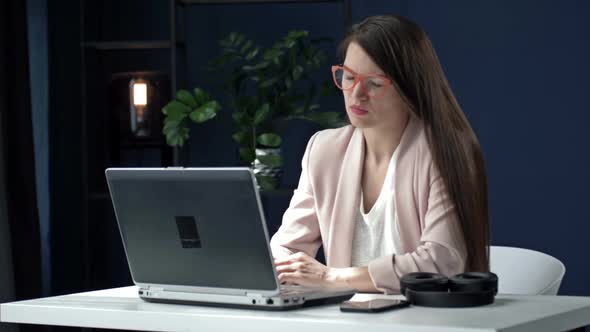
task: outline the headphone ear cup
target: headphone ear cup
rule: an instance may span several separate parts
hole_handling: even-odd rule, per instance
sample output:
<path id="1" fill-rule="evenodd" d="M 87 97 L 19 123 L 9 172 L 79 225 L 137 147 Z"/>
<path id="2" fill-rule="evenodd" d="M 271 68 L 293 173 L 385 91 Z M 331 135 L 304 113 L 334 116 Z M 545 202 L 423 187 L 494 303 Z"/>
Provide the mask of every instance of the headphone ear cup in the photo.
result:
<path id="1" fill-rule="evenodd" d="M 402 295 L 406 295 L 406 290 L 409 289 L 420 292 L 444 292 L 448 291 L 448 285 L 449 279 L 442 274 L 425 272 L 414 272 L 403 275 L 400 280 L 400 290 Z"/>
<path id="2" fill-rule="evenodd" d="M 498 279 L 497 275 L 491 272 L 465 272 L 449 278 L 449 288 L 451 292 L 484 292 L 493 291 L 493 295 L 497 293 L 498 285 Z"/>

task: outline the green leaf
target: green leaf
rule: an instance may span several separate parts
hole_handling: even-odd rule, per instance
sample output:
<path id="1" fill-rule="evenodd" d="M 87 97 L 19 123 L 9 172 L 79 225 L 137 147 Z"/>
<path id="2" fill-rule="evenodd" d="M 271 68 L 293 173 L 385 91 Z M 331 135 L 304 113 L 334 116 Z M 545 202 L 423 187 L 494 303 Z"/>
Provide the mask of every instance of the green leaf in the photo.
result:
<path id="1" fill-rule="evenodd" d="M 266 51 L 263 57 L 264 57 L 264 60 L 271 61 L 277 64 L 280 56 L 283 55 L 283 51 L 282 51 L 279 49 L 271 48 L 271 49 Z"/>
<path id="2" fill-rule="evenodd" d="M 292 81 L 288 76 L 285 80 L 285 87 L 288 89 L 290 89 L 292 85 Z"/>
<path id="3" fill-rule="evenodd" d="M 324 53 L 320 50 L 317 50 L 314 55 L 313 60 L 314 64 L 318 65 L 317 66 L 321 65 L 322 61 L 323 63 L 325 59 L 325 57 Z"/>
<path id="4" fill-rule="evenodd" d="M 294 40 L 288 40 L 287 42 L 286 40 L 285 47 L 289 49 L 296 45 L 296 41 Z"/>
<path id="5" fill-rule="evenodd" d="M 176 131 L 174 132 L 168 133 L 166 136 L 166 141 L 168 145 L 173 146 L 183 146 L 184 142 L 183 136 L 179 135 L 178 131 Z"/>
<path id="6" fill-rule="evenodd" d="M 281 145 L 282 141 L 280 136 L 276 134 L 272 133 L 266 133 L 258 136 L 257 141 L 260 144 L 270 147 L 277 147 Z"/>
<path id="7" fill-rule="evenodd" d="M 254 118 L 254 125 L 257 125 L 263 122 L 269 114 L 270 112 L 270 106 L 268 103 L 264 103 L 256 112 Z"/>
<path id="8" fill-rule="evenodd" d="M 309 32 L 305 30 L 292 30 L 287 34 L 287 38 L 296 39 L 300 39 L 308 36 L 309 34 Z"/>
<path id="9" fill-rule="evenodd" d="M 190 107 L 178 101 L 174 100 L 165 105 L 162 110 L 162 113 L 166 115 L 168 119 L 179 121 L 183 119 L 187 116 L 187 113 L 191 111 Z"/>
<path id="10" fill-rule="evenodd" d="M 170 118 L 165 118 L 164 121 L 164 125 L 163 129 L 164 133 L 167 131 L 174 130 L 174 128 L 179 126 L 181 123 L 181 121 L 173 120 L 168 119 Z"/>
<path id="11" fill-rule="evenodd" d="M 213 118 L 221 108 L 218 102 L 211 99 L 209 95 L 199 88 L 195 88 L 192 93 L 187 90 L 181 89 L 177 91 L 175 100 L 171 101 L 162 108 L 162 112 L 165 116 L 162 131 L 166 139 L 167 144 L 174 146 L 182 146 L 189 137 L 189 133 L 188 120 L 184 120 L 188 118 L 195 122 L 201 123 Z"/>
<path id="12" fill-rule="evenodd" d="M 171 121 L 167 118 L 164 120 L 165 124 L 163 130 L 164 136 L 165 134 L 167 144 L 171 146 L 182 146 L 185 141 L 189 137 L 188 130 L 184 121 Z"/>
<path id="13" fill-rule="evenodd" d="M 278 185 L 277 181 L 273 178 L 269 176 L 258 174 L 257 173 L 256 178 L 257 182 L 260 186 L 262 190 L 272 190 L 277 189 Z"/>
<path id="14" fill-rule="evenodd" d="M 252 141 L 251 136 L 252 138 L 252 133 L 249 131 L 244 131 L 239 131 L 235 133 L 232 137 L 238 144 L 242 145 L 246 145 L 251 144 Z"/>
<path id="15" fill-rule="evenodd" d="M 253 163 L 256 157 L 255 155 L 255 151 L 253 148 L 243 147 L 239 149 L 241 160 L 249 163 Z"/>
<path id="16" fill-rule="evenodd" d="M 298 53 L 297 49 L 290 49 L 289 51 L 288 58 L 289 68 L 291 68 L 297 66 L 298 59 Z"/>
<path id="17" fill-rule="evenodd" d="M 237 111 L 232 114 L 232 117 L 237 124 L 241 126 L 251 126 L 252 122 L 252 120 L 248 115 L 246 112 L 241 111 Z"/>
<path id="18" fill-rule="evenodd" d="M 220 107 L 217 101 L 210 101 L 200 107 L 196 110 L 190 113 L 190 119 L 197 123 L 202 123 L 206 121 L 215 117 Z"/>
<path id="19" fill-rule="evenodd" d="M 234 40 L 234 45 L 235 47 L 239 47 L 244 40 L 245 38 L 245 36 L 241 34 L 237 34 L 237 37 L 235 41 Z"/>
<path id="20" fill-rule="evenodd" d="M 298 65 L 293 69 L 292 74 L 294 80 L 299 80 L 300 77 L 303 72 L 303 67 L 299 65 Z"/>
<path id="21" fill-rule="evenodd" d="M 243 70 L 247 72 L 255 71 L 259 69 L 260 69 L 258 65 L 253 65 L 255 66 L 249 65 L 245 65 L 242 67 L 242 71 Z"/>
<path id="22" fill-rule="evenodd" d="M 211 97 L 204 91 L 203 90 L 199 88 L 196 88 L 193 90 L 194 94 L 194 98 L 196 102 L 197 105 L 193 106 L 194 107 L 205 104 Z"/>
<path id="23" fill-rule="evenodd" d="M 175 135 L 171 135 L 173 136 L 167 136 L 166 139 L 167 144 L 171 146 L 183 146 L 184 142 L 184 141 L 181 136 Z"/>
<path id="24" fill-rule="evenodd" d="M 177 92 L 176 96 L 177 100 L 192 108 L 197 107 L 197 103 L 195 99 L 192 94 L 189 91 L 182 89 Z"/>
<path id="25" fill-rule="evenodd" d="M 253 66 L 249 65 L 246 65 L 242 67 L 243 70 L 248 71 L 252 71 L 264 69 L 270 64 L 268 61 L 263 61 Z"/>
<path id="26" fill-rule="evenodd" d="M 235 41 L 238 35 L 236 32 L 231 32 L 229 35 L 228 40 L 230 44 L 233 44 Z"/>
<path id="27" fill-rule="evenodd" d="M 240 53 L 244 54 L 253 44 L 254 43 L 250 40 L 249 40 L 241 47 L 240 52 Z"/>
<path id="28" fill-rule="evenodd" d="M 283 165 L 283 161 L 281 156 L 279 155 L 267 155 L 263 156 L 257 156 L 257 159 L 263 164 L 272 167 L 278 167 Z"/>
<path id="29" fill-rule="evenodd" d="M 187 140 L 189 137 L 189 128 L 187 126 L 183 125 L 183 127 L 179 128 L 179 133 L 181 137 L 185 140 Z"/>
<path id="30" fill-rule="evenodd" d="M 247 54 L 246 54 L 245 58 L 246 60 L 250 60 L 254 58 L 258 53 L 259 52 L 259 48 L 257 46 L 256 48 L 252 50 Z"/>
<path id="31" fill-rule="evenodd" d="M 196 123 L 203 123 L 215 117 L 216 113 L 212 111 L 211 112 L 211 108 L 206 110 L 208 111 L 202 112 L 198 110 L 193 111 L 190 115 L 191 120 L 195 122 Z"/>
<path id="32" fill-rule="evenodd" d="M 275 84 L 278 80 L 279 79 L 275 77 L 267 80 L 266 80 L 260 84 L 260 87 L 263 88 L 269 87 Z"/>

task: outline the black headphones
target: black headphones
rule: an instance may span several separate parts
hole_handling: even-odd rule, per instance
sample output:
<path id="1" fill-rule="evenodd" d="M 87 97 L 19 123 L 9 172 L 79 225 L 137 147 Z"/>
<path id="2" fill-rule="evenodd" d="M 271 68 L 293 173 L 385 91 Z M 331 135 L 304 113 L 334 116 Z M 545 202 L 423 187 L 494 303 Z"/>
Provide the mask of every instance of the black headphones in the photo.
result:
<path id="1" fill-rule="evenodd" d="M 469 272 L 458 274 L 452 277 L 448 278 L 441 274 L 424 272 L 416 272 L 403 275 L 400 280 L 401 292 L 411 304 L 422 306 L 435 307 L 468 307 L 479 306 L 493 303 L 498 287 L 498 278 L 496 274 L 489 272 Z"/>

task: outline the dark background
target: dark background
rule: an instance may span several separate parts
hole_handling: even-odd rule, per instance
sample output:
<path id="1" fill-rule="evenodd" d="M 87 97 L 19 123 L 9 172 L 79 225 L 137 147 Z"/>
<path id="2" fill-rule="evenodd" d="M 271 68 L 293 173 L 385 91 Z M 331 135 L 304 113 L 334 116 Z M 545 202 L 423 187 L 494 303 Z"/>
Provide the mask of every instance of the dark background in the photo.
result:
<path id="1" fill-rule="evenodd" d="M 485 156 L 489 180 L 492 244 L 528 248 L 545 252 L 561 260 L 568 268 L 559 293 L 590 296 L 588 282 L 588 241 L 590 214 L 588 207 L 589 162 L 588 97 L 590 70 L 590 2 L 570 0 L 558 1 L 509 0 L 497 1 L 428 1 L 424 0 L 374 1 L 351 0 L 350 10 L 353 23 L 374 14 L 395 13 L 406 16 L 420 24 L 430 36 L 455 94 L 480 140 Z M 143 70 L 147 67 L 165 66 L 169 50 L 101 52 L 81 48 L 81 40 L 131 40 L 166 39 L 170 36 L 169 3 L 163 0 L 91 1 L 85 29 L 81 30 L 80 1 L 28 0 L 30 72 L 35 146 L 35 159 L 45 295 L 57 294 L 129 284 L 128 273 L 107 195 L 86 201 L 84 193 L 92 181 L 103 181 L 102 175 L 87 171 L 105 161 L 91 159 L 103 152 L 94 149 L 102 138 L 80 124 L 107 110 L 81 106 L 94 97 L 101 106 L 101 79 L 85 83 L 91 92 L 82 97 L 82 70 L 86 70 L 85 81 L 100 77 L 105 63 L 111 71 Z M 182 28 L 186 45 L 181 52 L 178 71 L 186 78 L 178 87 L 203 86 L 223 101 L 223 93 L 211 83 L 212 76 L 201 67 L 218 53 L 217 41 L 232 31 L 240 31 L 266 47 L 291 29 L 308 29 L 312 36 L 335 38 L 326 48 L 329 60 L 324 65 L 324 76 L 329 77 L 329 66 L 336 62 L 336 43 L 344 35 L 346 18 L 343 4 L 337 2 L 316 4 L 194 5 L 181 9 L 185 19 Z M 231 110 L 225 107 L 218 119 L 193 128 L 188 146 L 182 153 L 182 164 L 189 166 L 234 166 L 237 162 L 236 148 L 231 138 L 232 129 Z M 299 176 L 301 156 L 308 138 L 318 127 L 305 123 L 294 123 L 286 129 L 284 148 L 286 164 L 280 190 L 265 197 L 266 211 L 272 225 L 277 225 Z M 146 149 L 124 152 L 126 165 L 151 166 L 159 164 L 159 154 Z M 332 98 L 322 103 L 323 110 L 342 110 L 342 100 Z M 83 222 L 90 208 L 97 211 L 87 224 Z M 85 63 L 81 63 L 82 51 L 86 52 Z"/>

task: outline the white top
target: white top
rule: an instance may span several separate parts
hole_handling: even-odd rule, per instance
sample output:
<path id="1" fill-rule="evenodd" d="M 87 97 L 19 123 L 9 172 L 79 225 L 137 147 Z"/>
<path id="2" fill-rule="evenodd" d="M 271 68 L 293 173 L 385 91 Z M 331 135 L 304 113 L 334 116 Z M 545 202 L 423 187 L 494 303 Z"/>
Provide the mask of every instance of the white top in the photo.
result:
<path id="1" fill-rule="evenodd" d="M 362 189 L 360 195 L 360 205 L 355 224 L 355 228 L 353 234 L 351 258 L 351 266 L 367 266 L 371 260 L 387 255 L 396 253 L 395 244 L 399 242 L 399 232 L 398 228 L 394 197 L 394 177 L 397 160 L 397 148 L 391 157 L 383 184 L 381 190 L 377 199 L 369 212 L 364 213 L 364 199 Z"/>
<path id="2" fill-rule="evenodd" d="M 337 305 L 327 305 L 299 310 L 276 312 L 151 303 L 145 302 L 138 297 L 136 286 L 9 303 L 0 304 L 0 321 L 4 322 L 113 329 L 122 330 L 186 332 L 227 331 L 264 332 L 278 331 L 285 332 L 317 331 L 330 332 L 366 331 L 377 332 L 405 331 L 418 332 L 440 331 L 445 332 L 476 332 L 493 331 L 512 332 L 533 331 L 537 332 L 564 331 L 590 324 L 590 297 L 510 295 L 498 295 L 494 304 L 472 308 L 442 308 L 410 307 L 377 314 L 341 313 Z M 352 300 L 364 300 L 368 298 L 403 298 L 399 295 L 357 294 Z"/>

